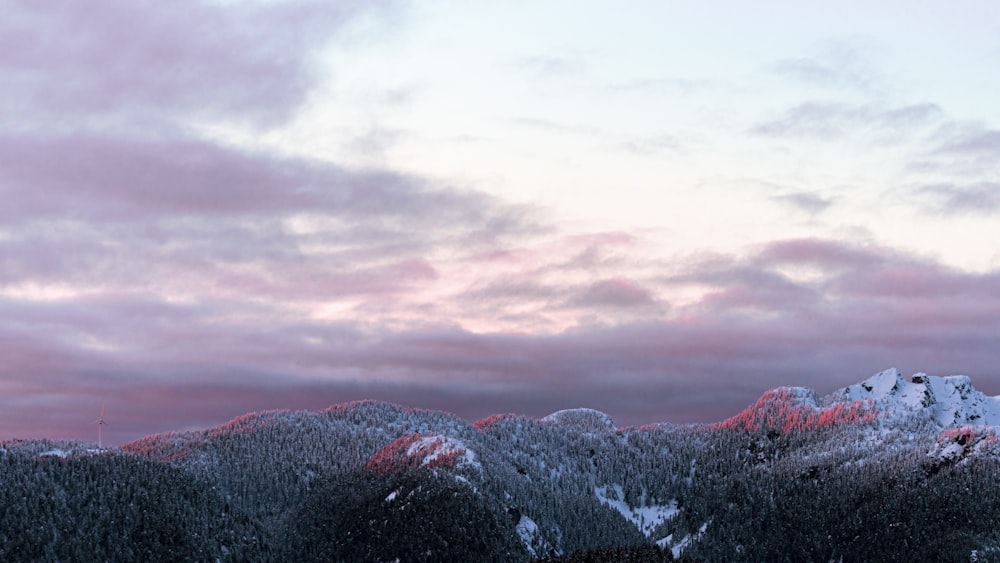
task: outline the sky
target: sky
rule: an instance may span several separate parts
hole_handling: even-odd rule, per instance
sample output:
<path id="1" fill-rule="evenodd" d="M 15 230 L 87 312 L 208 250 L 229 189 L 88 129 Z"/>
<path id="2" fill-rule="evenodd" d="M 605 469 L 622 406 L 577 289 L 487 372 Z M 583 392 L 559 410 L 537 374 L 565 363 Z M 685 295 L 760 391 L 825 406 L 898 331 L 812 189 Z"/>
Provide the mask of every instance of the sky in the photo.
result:
<path id="1" fill-rule="evenodd" d="M 807 386 L 825 394 L 889 367 L 935 375 L 968 374 L 981 391 L 1000 395 L 1000 75 L 1000 3 L 982 1 L 884 3 L 535 1 L 105 0 L 98 2 L 0 0 L 0 351 L 0 438 L 96 439 L 96 418 L 106 405 L 105 443 L 122 443 L 152 433 L 209 427 L 246 412 L 267 409 L 319 409 L 349 400 L 374 399 L 454 413 L 470 420 L 505 411 L 540 416 L 566 407 L 605 410 L 619 425 L 721 421 L 778 385 Z"/>

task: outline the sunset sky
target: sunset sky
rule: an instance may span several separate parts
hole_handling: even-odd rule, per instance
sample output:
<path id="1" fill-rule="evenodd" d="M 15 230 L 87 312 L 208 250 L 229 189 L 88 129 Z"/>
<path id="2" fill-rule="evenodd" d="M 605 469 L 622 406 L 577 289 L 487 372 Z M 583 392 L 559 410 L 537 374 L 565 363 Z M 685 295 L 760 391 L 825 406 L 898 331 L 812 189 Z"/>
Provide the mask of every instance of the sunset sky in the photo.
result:
<path id="1" fill-rule="evenodd" d="M 99 2 L 0 0 L 0 438 L 56 437 L 96 440 L 95 420 L 106 403 L 105 442 L 120 443 L 154 432 L 207 427 L 254 409 L 317 409 L 344 401 L 369 398 L 453 412 L 471 420 L 502 411 L 538 415 L 580 405 L 606 411 L 619 425 L 721 420 L 776 385 L 808 385 L 823 394 L 895 365 L 905 373 L 968 374 L 981 391 L 1000 395 L 1000 3 L 990 1 L 838 2 L 602 2 L 107 0 Z"/>

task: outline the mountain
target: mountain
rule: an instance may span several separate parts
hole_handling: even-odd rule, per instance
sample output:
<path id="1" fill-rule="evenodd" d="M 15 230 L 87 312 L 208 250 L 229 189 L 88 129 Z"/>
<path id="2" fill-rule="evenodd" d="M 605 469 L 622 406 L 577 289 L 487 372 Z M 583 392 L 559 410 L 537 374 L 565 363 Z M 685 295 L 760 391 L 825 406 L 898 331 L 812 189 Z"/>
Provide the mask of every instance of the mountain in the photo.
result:
<path id="1" fill-rule="evenodd" d="M 782 387 L 768 391 L 743 411 L 721 423 L 617 428 L 608 415 L 589 409 L 570 409 L 538 419 L 517 415 L 496 415 L 471 423 L 449 414 L 369 401 L 340 404 L 318 412 L 271 411 L 248 414 L 211 429 L 149 436 L 115 450 L 97 450 L 81 443 L 11 442 L 0 446 L 0 560 L 85 560 L 418 561 L 526 561 L 530 559 L 606 561 L 635 556 L 634 560 L 777 561 L 1000 561 L 1000 492 L 994 484 L 1000 468 L 996 426 L 1000 424 L 1000 401 L 976 391 L 968 377 L 904 376 L 892 368 L 823 397 L 804 387 Z"/>
<path id="2" fill-rule="evenodd" d="M 871 401 L 878 411 L 897 416 L 910 414 L 920 419 L 929 419 L 941 429 L 966 425 L 1000 425 L 1000 397 L 989 397 L 973 388 L 970 377 L 962 375 L 943 377 L 929 376 L 921 372 L 906 380 L 899 371 L 893 368 L 878 373 L 860 383 L 846 387 L 834 393 L 833 397 L 841 397 L 843 401 Z"/>

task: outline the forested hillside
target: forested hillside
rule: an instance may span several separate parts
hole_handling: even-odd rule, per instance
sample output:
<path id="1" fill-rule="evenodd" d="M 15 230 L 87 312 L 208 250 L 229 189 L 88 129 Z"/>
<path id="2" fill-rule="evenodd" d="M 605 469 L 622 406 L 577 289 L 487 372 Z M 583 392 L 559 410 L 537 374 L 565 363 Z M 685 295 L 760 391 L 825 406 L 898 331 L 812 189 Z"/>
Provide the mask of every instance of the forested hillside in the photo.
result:
<path id="1" fill-rule="evenodd" d="M 337 405 L 321 412 L 267 412 L 250 414 L 208 430 L 151 436 L 113 450 L 97 450 L 84 444 L 11 442 L 0 453 L 0 560 L 341 561 L 606 561 L 624 557 L 637 561 L 690 560 L 717 561 L 1000 561 L 1000 491 L 994 483 L 1000 472 L 996 433 L 991 419 L 995 402 L 959 379 L 918 376 L 907 380 L 892 369 L 822 399 L 802 388 L 777 388 L 729 420 L 709 425 L 661 425 L 619 429 L 605 414 L 585 409 L 563 411 L 542 419 L 500 414 L 470 424 L 451 415 L 371 402 Z"/>

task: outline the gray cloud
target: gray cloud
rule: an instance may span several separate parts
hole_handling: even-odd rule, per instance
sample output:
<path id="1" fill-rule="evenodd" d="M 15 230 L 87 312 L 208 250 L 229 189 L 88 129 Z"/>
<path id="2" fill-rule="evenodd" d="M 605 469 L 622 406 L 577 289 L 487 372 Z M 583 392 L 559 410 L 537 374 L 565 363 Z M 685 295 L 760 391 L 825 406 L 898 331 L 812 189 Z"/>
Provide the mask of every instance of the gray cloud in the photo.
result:
<path id="1" fill-rule="evenodd" d="M 364 6 L 360 3 L 299 1 L 275 3 L 256 2 L 222 6 L 215 2 L 192 0 L 165 3 L 111 0 L 92 5 L 60 1 L 43 4 L 20 0 L 3 1 L 4 18 L 0 25 L 0 74 L 18 86 L 6 92 L 0 110 L 16 122 L 44 119 L 49 127 L 57 127 L 68 118 L 84 120 L 122 118 L 158 121 L 163 113 L 237 118 L 263 125 L 281 122 L 302 102 L 316 78 L 309 56 Z"/>
<path id="2" fill-rule="evenodd" d="M 874 266 L 885 260 L 897 260 L 899 256 L 886 249 L 881 249 L 877 253 L 863 247 L 826 239 L 806 238 L 775 241 L 765 246 L 756 257 L 764 265 L 804 265 L 821 267 L 826 270 L 860 269 Z"/>
<path id="3" fill-rule="evenodd" d="M 774 64 L 773 69 L 781 75 L 788 76 L 809 84 L 828 87 L 840 87 L 861 90 L 870 90 L 879 80 L 877 74 L 871 69 L 859 63 L 856 58 L 840 57 L 835 59 L 813 58 L 802 57 L 783 59 Z"/>
<path id="4" fill-rule="evenodd" d="M 924 103 L 895 107 L 883 107 L 876 105 L 810 101 L 799 105 L 783 112 L 779 117 L 759 122 L 750 129 L 750 133 L 763 136 L 813 138 L 824 140 L 832 140 L 856 131 L 871 130 L 893 132 L 904 132 L 915 127 L 928 124 L 941 115 L 941 110 L 934 104 Z"/>
<path id="5" fill-rule="evenodd" d="M 867 93 L 881 89 L 884 85 L 885 79 L 874 64 L 881 49 L 875 42 L 866 38 L 854 36 L 834 38 L 826 40 L 817 45 L 813 55 L 807 56 L 785 58 L 774 63 L 771 68 L 777 74 L 794 79 L 802 83 L 828 89 L 833 88 L 860 91 Z"/>
<path id="6" fill-rule="evenodd" d="M 380 170 L 350 171 L 332 164 L 242 151 L 191 137 L 177 136 L 166 139 L 147 139 L 84 133 L 63 137 L 0 137 L 0 186 L 8 202 L 5 219 L 73 216 L 78 219 L 131 220 L 171 216 L 275 215 L 307 211 L 338 213 L 352 216 L 354 220 L 405 216 L 410 221 L 439 222 L 443 220 L 481 224 L 509 220 L 487 217 L 495 203 L 483 194 L 466 194 L 428 186 L 418 179 Z"/>
<path id="7" fill-rule="evenodd" d="M 380 170 L 350 171 L 331 164 L 246 152 L 187 137 L 152 140 L 78 133 L 67 137 L 0 137 L 0 193 L 5 201 L 0 217 L 9 232 L 0 242 L 6 258 L 0 261 L 0 285 L 26 281 L 164 290 L 173 286 L 203 291 L 213 286 L 255 288 L 262 296 L 309 297 L 325 292 L 338 295 L 402 288 L 434 271 L 423 255 L 440 242 L 460 240 L 464 249 L 490 248 L 496 241 L 542 228 L 532 209 L 506 205 L 486 195 L 426 185 L 418 179 Z"/>
<path id="8" fill-rule="evenodd" d="M 967 127 L 940 145 L 934 152 L 941 154 L 950 154 L 995 157 L 1000 154 L 1000 130 L 984 129 L 977 127 Z"/>
<path id="9" fill-rule="evenodd" d="M 879 124 L 889 129 L 902 130 L 927 124 L 937 119 L 944 117 L 944 112 L 937 104 L 929 103 L 917 103 L 913 104 L 886 109 L 876 114 L 876 119 Z"/>
<path id="10" fill-rule="evenodd" d="M 806 192 L 797 192 L 772 196 L 771 199 L 775 201 L 792 207 L 798 210 L 814 215 L 825 211 L 834 204 L 834 198 L 825 198 L 814 193 Z"/>
<path id="11" fill-rule="evenodd" d="M 935 213 L 962 210 L 964 203 L 976 200 L 981 203 L 988 198 L 986 194 L 978 193 L 982 188 L 995 183 L 997 173 L 1000 169 L 1000 131 L 989 128 L 980 123 L 972 123 L 951 119 L 944 122 L 923 141 L 924 148 L 910 156 L 905 171 L 921 175 L 919 179 L 910 183 L 915 186 L 916 194 L 929 200 L 928 210 Z M 909 187 L 900 190 L 908 195 L 912 193 Z"/>
<path id="12" fill-rule="evenodd" d="M 924 186 L 916 190 L 916 195 L 925 197 L 929 201 L 924 207 L 925 211 L 944 214 L 981 214 L 990 215 L 1000 211 L 1000 183 L 982 182 L 984 183 L 966 184 L 944 183 Z"/>
<path id="13" fill-rule="evenodd" d="M 582 292 L 570 300 L 571 305 L 579 307 L 609 307 L 618 308 L 647 307 L 655 305 L 656 301 L 651 292 L 636 281 L 625 277 L 618 276 L 593 282 Z"/>

